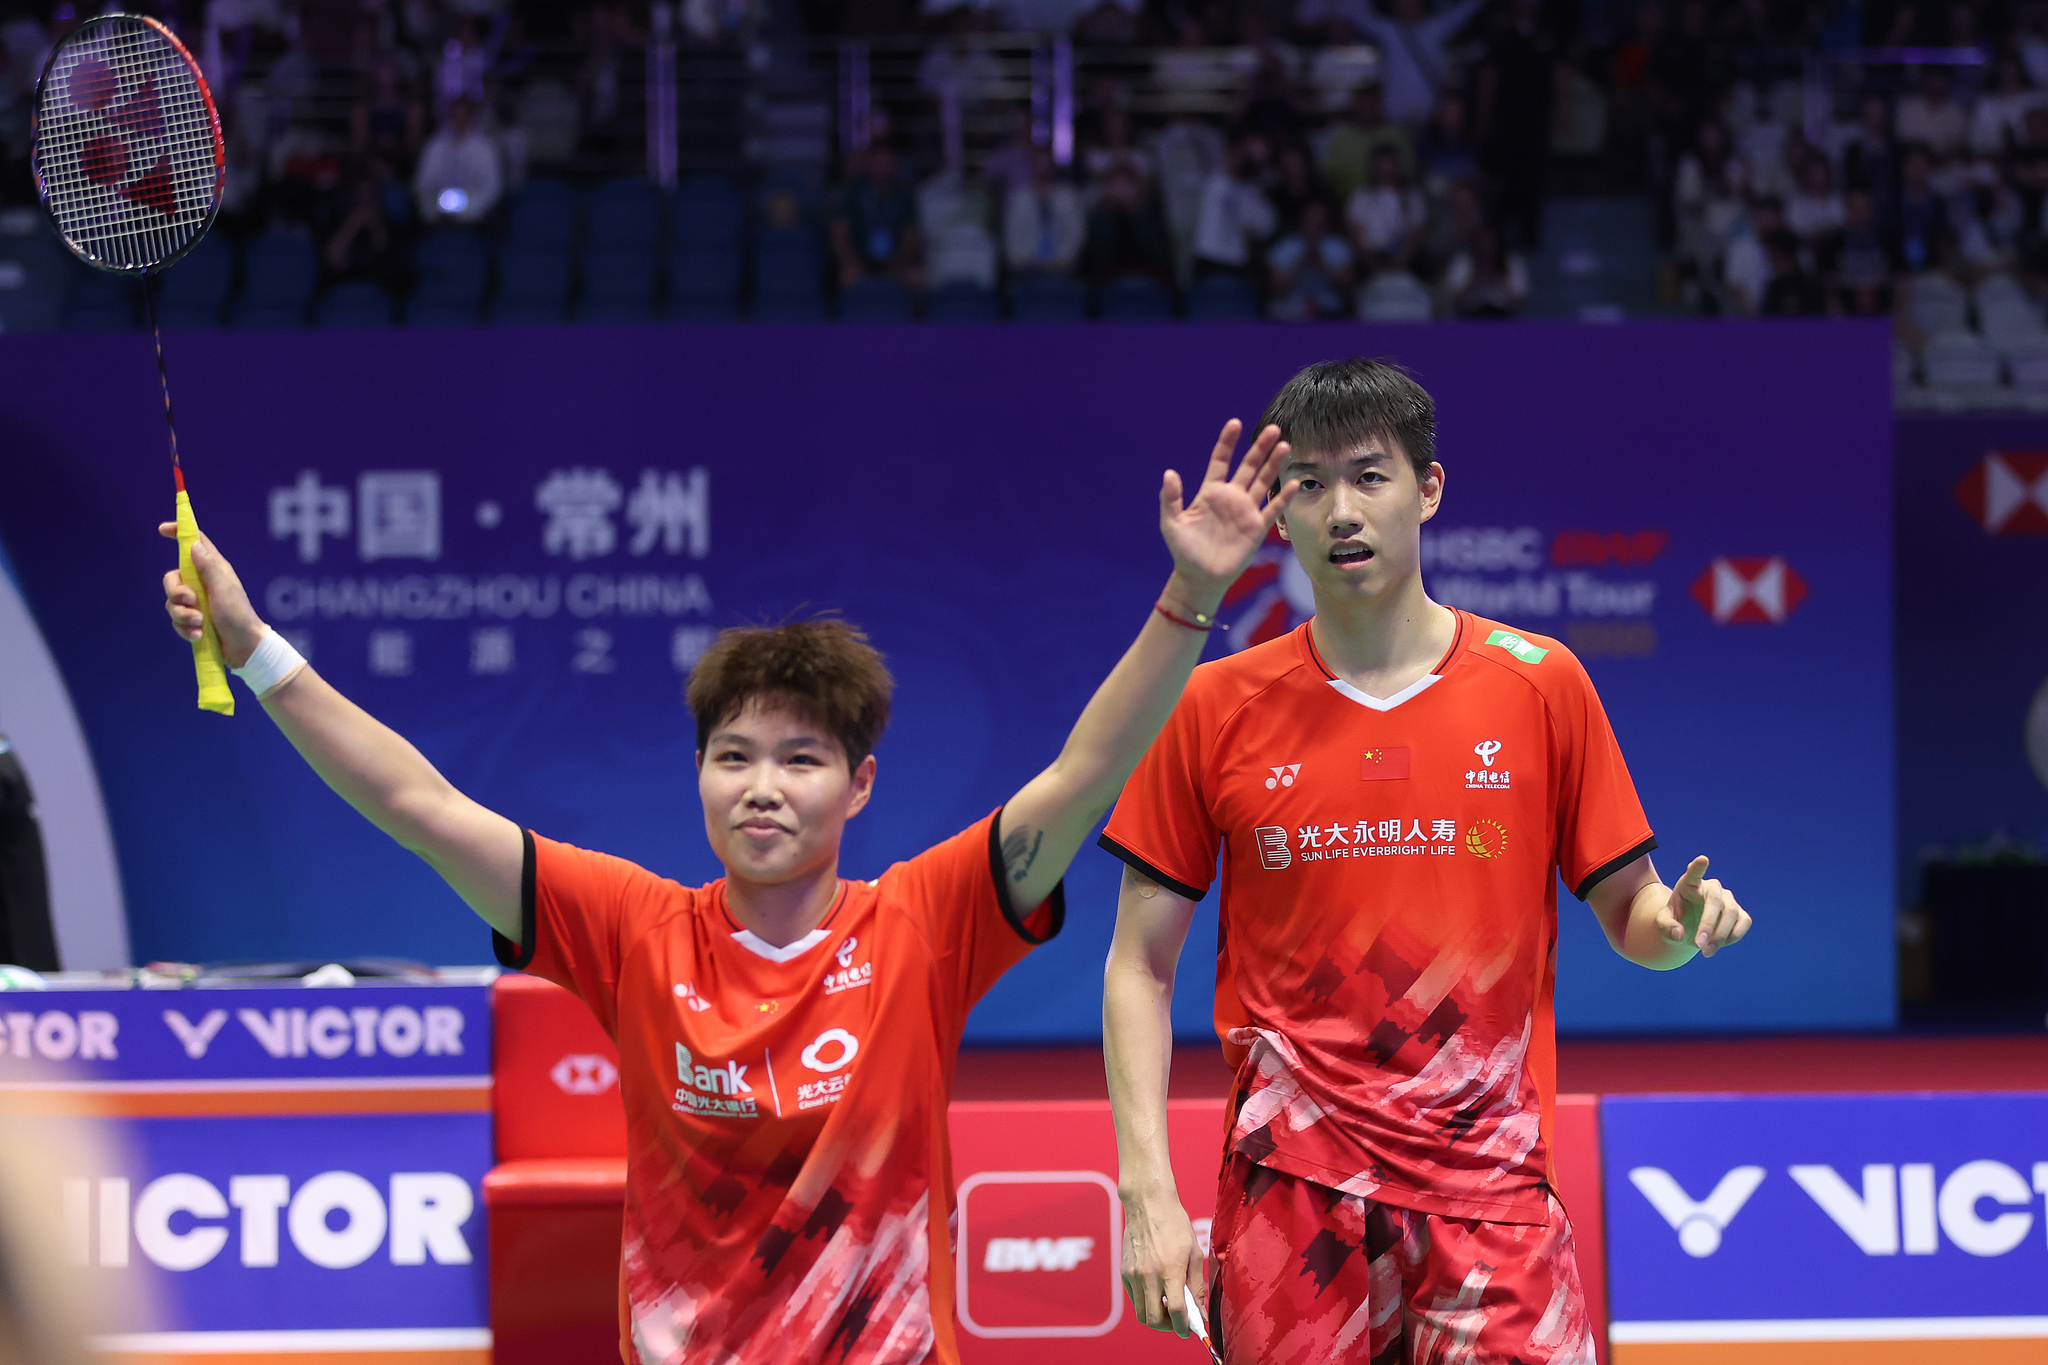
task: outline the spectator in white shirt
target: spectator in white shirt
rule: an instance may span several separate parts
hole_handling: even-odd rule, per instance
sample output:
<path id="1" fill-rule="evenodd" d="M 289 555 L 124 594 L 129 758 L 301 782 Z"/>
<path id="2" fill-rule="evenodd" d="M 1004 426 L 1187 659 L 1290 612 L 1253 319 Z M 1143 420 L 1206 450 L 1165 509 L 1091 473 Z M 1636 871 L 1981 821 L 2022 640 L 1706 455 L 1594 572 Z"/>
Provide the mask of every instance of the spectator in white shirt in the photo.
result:
<path id="1" fill-rule="evenodd" d="M 1375 42 L 1382 61 L 1386 116 L 1398 124 L 1419 125 L 1429 118 L 1447 78 L 1450 40 L 1477 12 L 1486 0 L 1456 0 L 1435 14 L 1426 13 L 1421 0 L 1394 0 L 1392 15 L 1384 15 L 1368 0 L 1338 0 L 1333 6 L 1322 0 L 1309 0 L 1304 10 L 1332 10 Z"/>
<path id="2" fill-rule="evenodd" d="M 1844 203 L 1834 187 L 1832 169 L 1824 156 L 1814 153 L 1805 158 L 1799 171 L 1799 185 L 1786 206 L 1786 225 L 1807 245 L 1812 246 L 1828 235 L 1842 228 L 1844 221 Z"/>
<path id="3" fill-rule="evenodd" d="M 1033 177 L 1030 186 L 1012 191 L 1005 205 L 1004 251 L 1012 273 L 1030 270 L 1064 274 L 1072 272 L 1086 236 L 1086 216 L 1079 189 L 1059 179 L 1051 151 L 1042 147 L 1033 149 Z"/>
<path id="4" fill-rule="evenodd" d="M 2023 138 L 2026 111 L 2042 105 L 2041 93 L 2029 88 L 2024 67 L 2017 57 L 2007 55 L 1998 58 L 1994 88 L 1979 97 L 1972 115 L 1969 145 L 1971 151 L 1984 156 L 1999 156 Z"/>
<path id="5" fill-rule="evenodd" d="M 1223 272 L 1245 275 L 1257 249 L 1277 227 L 1277 214 L 1253 176 L 1253 167 L 1265 159 L 1263 140 L 1249 135 L 1233 143 L 1227 153 L 1225 168 L 1212 173 L 1205 184 L 1194 241 L 1196 275 Z"/>
<path id="6" fill-rule="evenodd" d="M 1409 270 L 1420 234 L 1428 213 L 1422 192 L 1406 185 L 1398 153 L 1383 145 L 1373 153 L 1370 184 L 1354 192 L 1346 206 L 1346 217 L 1357 252 L 1369 273 L 1386 269 Z"/>
<path id="7" fill-rule="evenodd" d="M 1919 143 L 1928 147 L 1938 160 L 1947 160 L 1963 148 L 1968 131 L 1968 119 L 1962 107 L 1952 97 L 1951 77 L 1945 67 L 1931 66 L 1923 70 L 1919 91 L 1900 100 L 1896 111 L 1895 134 L 1899 143 Z"/>
<path id="8" fill-rule="evenodd" d="M 504 187 L 497 146 L 476 127 L 475 107 L 468 99 L 456 99 L 450 104 L 446 121 L 423 146 L 413 182 L 422 220 L 429 225 L 446 222 L 474 225 L 483 221 L 496 206 Z"/>

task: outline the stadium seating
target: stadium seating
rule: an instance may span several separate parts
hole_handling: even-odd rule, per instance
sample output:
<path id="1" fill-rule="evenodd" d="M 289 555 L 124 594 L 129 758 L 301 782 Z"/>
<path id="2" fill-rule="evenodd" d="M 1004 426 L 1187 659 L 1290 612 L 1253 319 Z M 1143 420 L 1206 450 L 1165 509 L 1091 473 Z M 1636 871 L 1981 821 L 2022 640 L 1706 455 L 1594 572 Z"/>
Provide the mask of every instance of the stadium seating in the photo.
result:
<path id="1" fill-rule="evenodd" d="M 625 1127 L 618 1085 L 616 1050 L 584 1004 L 569 992 L 537 977 L 508 973 L 493 985 L 495 1048 L 493 1103 L 499 1164 L 484 1177 L 494 1365 L 546 1365 L 617 1360 L 617 1278 L 623 1222 Z"/>
<path id="2" fill-rule="evenodd" d="M 241 328 L 275 328 L 304 326 L 318 277 L 317 248 L 310 237 L 272 229 L 249 243 L 244 254 L 244 285 L 234 309 L 234 324 Z"/>
<path id="3" fill-rule="evenodd" d="M 508 244 L 499 255 L 498 288 L 491 312 L 492 322 L 512 324 L 526 324 L 562 322 L 566 316 L 572 277 L 570 257 L 566 249 L 539 248 Z"/>
<path id="4" fill-rule="evenodd" d="M 738 318 L 742 279 L 741 258 L 736 247 L 680 248 L 669 256 L 667 317 L 682 321 L 723 321 Z"/>
<path id="5" fill-rule="evenodd" d="M 161 273 L 156 302 L 159 320 L 166 328 L 202 328 L 219 326 L 233 282 L 236 263 L 233 242 L 217 231 L 204 237 L 183 257 Z"/>
<path id="6" fill-rule="evenodd" d="M 1928 335 L 1967 330 L 1968 297 L 1960 286 L 1939 273 L 1928 273 L 1913 277 L 1905 283 L 1907 294 L 1906 312 L 1913 325 Z"/>
<path id="7" fill-rule="evenodd" d="M 363 280 L 338 284 L 318 300 L 315 307 L 315 321 L 320 328 L 357 328 L 390 326 L 393 320 L 394 311 L 391 298 L 377 285 Z"/>
<path id="8" fill-rule="evenodd" d="M 2002 365 L 1998 353 L 1985 338 L 1969 331 L 1951 330 L 1938 333 L 1929 340 L 1923 354 L 1923 365 L 1928 393 L 1937 408 L 1956 409 L 1979 405 L 1987 399 L 1996 397 L 2001 386 Z"/>
<path id="9" fill-rule="evenodd" d="M 1211 274 L 1197 281 L 1187 292 L 1187 315 L 1190 320 L 1214 321 L 1225 320 L 1250 320 L 1260 317 L 1257 293 L 1249 282 L 1235 275 Z"/>
<path id="10" fill-rule="evenodd" d="M 737 252 L 742 242 L 744 216 L 740 197 L 729 180 L 717 176 L 699 176 L 683 180 L 674 193 L 670 208 L 672 246 L 677 250 L 728 250 Z"/>
<path id="11" fill-rule="evenodd" d="M 1086 291 L 1079 281 L 1067 276 L 1028 272 L 1017 277 L 1011 288 L 1012 315 L 1017 321 L 1049 322 L 1082 320 L 1086 315 Z"/>
<path id="12" fill-rule="evenodd" d="M 658 287 L 657 261 L 652 249 L 600 250 L 593 246 L 584 259 L 582 296 L 576 314 L 583 321 L 646 321 L 655 316 Z"/>
<path id="13" fill-rule="evenodd" d="M 994 291 L 967 281 L 956 281 L 934 289 L 928 297 L 926 315 L 928 321 L 943 323 L 970 323 L 995 322 L 1001 319 L 1000 298 Z"/>
<path id="14" fill-rule="evenodd" d="M 1174 316 L 1173 296 L 1166 286 L 1149 276 L 1138 274 L 1126 274 L 1110 281 L 1097 292 L 1097 316 L 1104 321 L 1148 321 L 1169 320 Z"/>
<path id="15" fill-rule="evenodd" d="M 838 303 L 838 315 L 843 322 L 903 322 L 911 320 L 913 313 L 913 301 L 909 293 L 899 284 L 884 277 L 867 276 L 840 292 Z"/>
<path id="16" fill-rule="evenodd" d="M 579 224 L 581 206 L 575 190 L 563 181 L 550 177 L 540 177 L 526 182 L 512 197 L 507 234 L 507 243 L 524 248 L 565 251 L 574 243 Z"/>
<path id="17" fill-rule="evenodd" d="M 765 321 L 809 321 L 822 319 L 826 313 L 822 279 L 823 257 L 816 230 L 802 223 L 783 228 L 763 227 L 755 235 L 755 281 L 754 318 Z"/>
<path id="18" fill-rule="evenodd" d="M 132 281 L 97 270 L 80 266 L 77 270 L 62 313 L 64 329 L 72 331 L 124 330 L 135 325 L 139 296 Z"/>
<path id="19" fill-rule="evenodd" d="M 441 229 L 428 234 L 415 249 L 414 264 L 418 285 L 406 308 L 407 322 L 412 325 L 464 325 L 478 322 L 487 283 L 488 261 L 484 242 L 474 233 L 461 229 Z"/>
<path id="20" fill-rule="evenodd" d="M 1359 293 L 1358 312 L 1362 320 L 1381 322 L 1429 322 L 1434 316 L 1434 302 L 1427 288 L 1413 276 L 1401 271 L 1384 271 L 1374 276 Z"/>
<path id="21" fill-rule="evenodd" d="M 591 249 L 608 252 L 643 252 L 652 258 L 658 248 L 661 232 L 661 201 L 659 193 L 651 183 L 641 177 L 614 177 L 599 184 L 591 193 L 588 205 L 588 238 Z"/>

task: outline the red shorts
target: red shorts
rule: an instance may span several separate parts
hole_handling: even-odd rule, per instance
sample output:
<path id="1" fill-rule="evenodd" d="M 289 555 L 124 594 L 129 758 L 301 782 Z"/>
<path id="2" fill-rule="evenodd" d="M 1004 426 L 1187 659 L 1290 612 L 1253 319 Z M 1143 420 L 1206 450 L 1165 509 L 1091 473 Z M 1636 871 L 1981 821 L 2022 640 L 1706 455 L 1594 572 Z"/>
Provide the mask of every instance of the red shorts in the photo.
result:
<path id="1" fill-rule="evenodd" d="M 1224 1365 L 1593 1365 L 1595 1355 L 1568 1221 L 1553 1197 L 1548 1224 L 1522 1225 L 1450 1218 L 1394 1207 L 1301 1180 L 1233 1155 L 1224 1169 L 1212 1233 L 1209 1319 Z"/>

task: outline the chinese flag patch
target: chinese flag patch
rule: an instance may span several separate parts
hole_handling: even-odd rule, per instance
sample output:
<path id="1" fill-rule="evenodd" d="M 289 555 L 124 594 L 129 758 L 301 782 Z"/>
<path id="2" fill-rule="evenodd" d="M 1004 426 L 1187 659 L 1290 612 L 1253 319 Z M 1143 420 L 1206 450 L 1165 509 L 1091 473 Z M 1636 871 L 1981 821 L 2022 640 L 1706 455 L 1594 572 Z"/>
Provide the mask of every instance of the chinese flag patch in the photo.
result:
<path id="1" fill-rule="evenodd" d="M 1361 781 L 1404 780 L 1410 777 L 1410 749 L 1406 746 L 1383 746 L 1364 749 L 1361 759 Z"/>

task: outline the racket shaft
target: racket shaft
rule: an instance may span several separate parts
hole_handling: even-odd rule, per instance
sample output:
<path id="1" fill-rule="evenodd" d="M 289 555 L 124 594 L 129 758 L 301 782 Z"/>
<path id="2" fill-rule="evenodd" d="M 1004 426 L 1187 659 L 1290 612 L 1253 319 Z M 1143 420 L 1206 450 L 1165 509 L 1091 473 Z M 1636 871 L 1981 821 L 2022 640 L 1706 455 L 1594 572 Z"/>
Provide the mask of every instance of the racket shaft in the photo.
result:
<path id="1" fill-rule="evenodd" d="M 180 576 L 195 592 L 203 619 L 202 637 L 192 645 L 198 689 L 198 708 L 226 715 L 233 715 L 234 705 L 205 587 L 193 561 L 192 548 L 199 534 L 188 494 L 181 489 L 176 496 L 176 522 Z"/>

